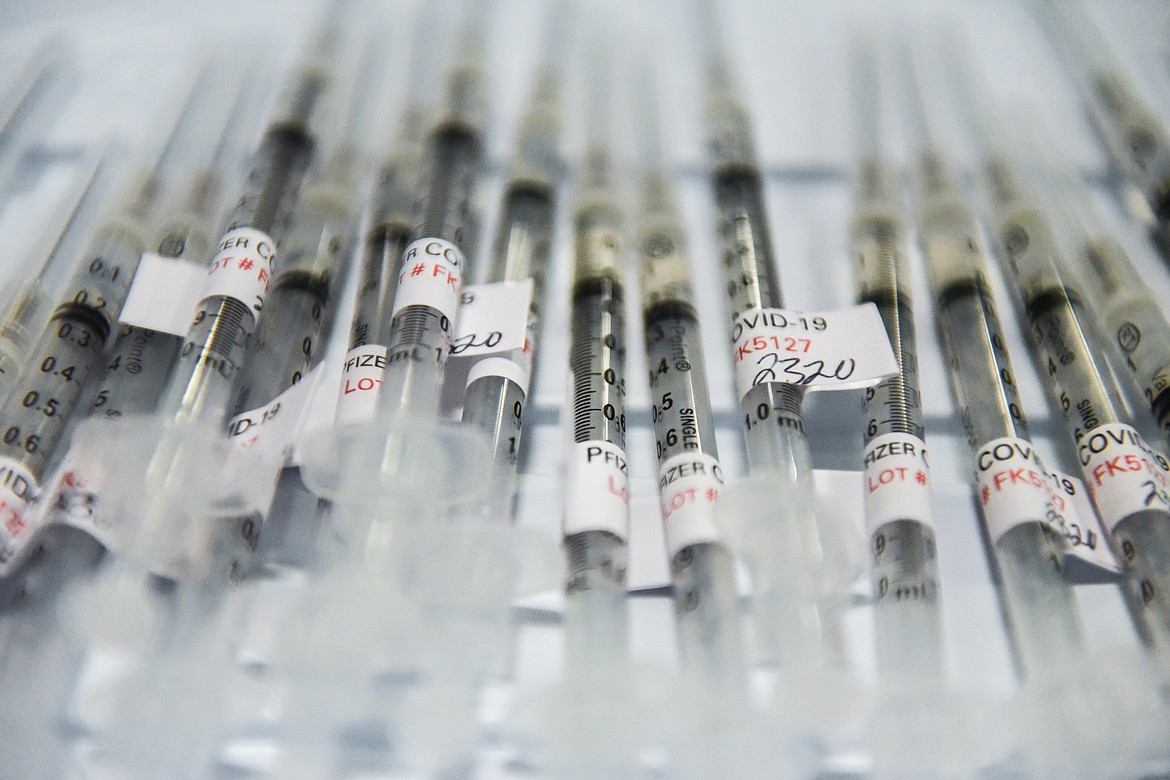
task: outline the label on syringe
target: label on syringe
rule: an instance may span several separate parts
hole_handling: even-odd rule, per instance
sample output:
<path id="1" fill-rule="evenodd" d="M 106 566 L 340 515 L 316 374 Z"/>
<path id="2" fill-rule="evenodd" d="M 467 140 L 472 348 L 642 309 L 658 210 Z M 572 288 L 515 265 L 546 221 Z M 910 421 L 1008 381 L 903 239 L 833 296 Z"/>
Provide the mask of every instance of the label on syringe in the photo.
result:
<path id="1" fill-rule="evenodd" d="M 1126 424 L 1114 423 L 1100 426 L 1085 433 L 1078 446 L 1078 454 L 1084 478 L 1105 527 L 1111 534 L 1119 522 L 1137 512 L 1149 510 L 1170 511 L 1170 463 L 1164 455 L 1151 448 L 1134 428 Z"/>
<path id="2" fill-rule="evenodd" d="M 877 307 L 870 302 L 845 309 L 826 312 L 803 312 L 778 309 L 752 309 L 740 315 L 733 324 L 732 355 L 738 395 L 742 399 L 755 385 L 776 382 L 799 385 L 811 389 L 852 389 L 875 384 L 898 373 L 898 366 Z"/>
<path id="3" fill-rule="evenodd" d="M 411 306 L 426 306 L 436 310 L 454 323 L 459 309 L 464 263 L 463 254 L 455 244 L 440 238 L 424 238 L 412 242 L 404 251 L 391 317 L 395 317 L 405 308 Z"/>
<path id="4" fill-rule="evenodd" d="M 465 389 L 473 380 L 486 376 L 502 376 L 519 385 L 527 393 L 532 364 L 532 345 L 528 337 L 528 322 L 534 287 L 532 279 L 525 279 L 519 282 L 494 283 L 464 287 L 461 296 L 456 334 L 450 347 L 444 381 L 442 404 L 443 410 L 451 410 L 463 403 Z"/>
<path id="5" fill-rule="evenodd" d="M 38 492 L 37 479 L 27 468 L 13 459 L 0 458 L 0 575 L 6 574 L 20 559 L 22 551 L 35 531 L 29 509 Z"/>
<path id="6" fill-rule="evenodd" d="M 352 425 L 369 421 L 374 417 L 386 363 L 386 346 L 367 344 L 352 349 L 347 352 L 343 369 L 335 420 L 337 425 Z"/>
<path id="7" fill-rule="evenodd" d="M 992 544 L 996 543 L 1005 533 L 1022 524 L 1043 522 L 1063 532 L 1063 513 L 1066 509 L 1066 499 L 1055 493 L 1053 483 L 1032 444 L 1024 439 L 1016 437 L 1001 437 L 985 443 L 976 454 L 976 476 L 978 495 Z"/>
<path id="8" fill-rule="evenodd" d="M 518 351 L 511 356 L 507 357 L 490 357 L 479 360 L 473 365 L 468 373 L 465 386 L 469 386 L 478 379 L 485 377 L 501 377 L 509 380 L 518 385 L 523 393 L 527 396 L 532 361 L 528 351 Z"/>
<path id="9" fill-rule="evenodd" d="M 629 525 L 628 465 L 625 452 L 620 446 L 604 441 L 575 442 L 570 448 L 566 480 L 563 532 L 568 535 L 590 531 L 603 531 L 611 533 L 624 540 L 628 538 Z"/>
<path id="10" fill-rule="evenodd" d="M 207 271 L 201 266 L 184 259 L 163 257 L 154 252 L 144 252 L 140 260 L 128 296 L 119 316 L 120 323 L 183 337 L 187 332 L 191 323 L 191 313 L 202 299 L 200 294 L 207 279 Z"/>
<path id="11" fill-rule="evenodd" d="M 462 289 L 457 332 L 449 351 L 450 358 L 474 358 L 503 353 L 522 348 L 526 341 L 529 315 L 534 287 L 533 280 L 529 278 L 516 282 L 505 282 L 467 286 Z"/>
<path id="12" fill-rule="evenodd" d="M 245 303 L 256 313 L 260 312 L 271 280 L 276 256 L 276 244 L 265 232 L 249 227 L 241 227 L 228 231 L 219 242 L 217 253 L 211 262 L 201 295 L 201 299 L 216 296 L 230 297 Z"/>
<path id="13" fill-rule="evenodd" d="M 875 437 L 864 450 L 865 486 L 865 509 L 867 529 L 871 534 L 885 524 L 899 520 L 911 520 L 933 527 L 929 473 L 925 441 L 915 436 L 902 433 L 891 433 Z"/>
<path id="14" fill-rule="evenodd" d="M 714 522 L 714 506 L 724 486 L 723 472 L 717 459 L 704 453 L 682 453 L 667 460 L 660 467 L 658 476 L 660 500 L 668 560 L 672 560 L 679 551 L 695 544 L 715 541 L 719 538 Z"/>
<path id="15" fill-rule="evenodd" d="M 1060 517 L 1060 529 L 1064 534 L 1069 546 L 1063 553 L 1065 577 L 1075 583 L 1111 582 L 1123 569 L 1109 547 L 1101 521 L 1093 505 L 1086 486 L 1081 479 L 1051 470 L 1047 475 L 1053 491 L 1054 503 Z"/>

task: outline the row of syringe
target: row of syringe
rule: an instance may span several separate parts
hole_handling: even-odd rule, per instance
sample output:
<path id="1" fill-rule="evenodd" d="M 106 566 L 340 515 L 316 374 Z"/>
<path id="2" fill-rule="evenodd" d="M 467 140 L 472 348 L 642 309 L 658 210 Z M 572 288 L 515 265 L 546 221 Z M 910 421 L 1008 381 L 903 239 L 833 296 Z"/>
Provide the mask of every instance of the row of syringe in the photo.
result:
<path id="1" fill-rule="evenodd" d="M 307 219 L 291 205 L 308 160 L 307 126 L 324 67 L 317 63 L 297 83 L 288 118 L 271 125 L 232 224 L 218 248 L 211 275 L 230 274 L 208 286 L 187 339 L 172 346 L 184 360 L 156 408 L 179 420 L 170 449 L 193 445 L 192 428 L 219 425 L 231 406 L 232 388 L 248 388 L 234 374 L 255 371 L 278 386 L 255 389 L 236 408 L 275 396 L 311 360 L 311 351 L 276 347 L 319 340 L 325 315 L 323 287 L 354 228 L 350 189 L 334 180 L 312 204 L 328 228 Z M 574 435 L 582 464 L 570 463 L 565 543 L 570 557 L 569 612 L 589 650 L 576 657 L 585 666 L 622 645 L 620 619 L 626 521 L 620 487 L 605 497 L 588 491 L 621 485 L 625 456 L 622 213 L 613 191 L 616 175 L 603 138 L 593 140 L 575 210 L 575 264 L 571 345 Z M 437 417 L 437 397 L 454 327 L 479 141 L 475 123 L 456 113 L 437 124 L 419 161 L 408 151 L 386 168 L 362 255 L 359 304 L 350 347 L 386 346 L 379 406 L 384 416 Z M 722 488 L 680 225 L 660 169 L 647 178 L 643 284 L 658 453 L 666 485 L 714 498 Z M 742 400 L 750 467 L 776 506 L 759 507 L 769 525 L 781 518 L 789 548 L 747 558 L 764 564 L 752 572 L 757 604 L 772 604 L 781 661 L 796 669 L 825 655 L 818 576 L 824 547 L 812 497 L 810 457 L 801 419 L 802 387 L 766 381 L 751 388 Z M 972 213 L 936 155 L 924 153 L 921 236 L 932 272 L 944 341 L 956 351 L 952 376 L 978 450 L 1004 437 L 1026 438 L 980 258 Z M 133 241 L 115 224 L 101 251 L 88 254 L 82 285 L 63 298 L 21 381 L 0 412 L 10 453 L 9 484 L 37 484 L 65 433 L 66 408 L 77 408 L 83 376 L 99 360 L 144 241 Z M 866 395 L 873 422 L 866 430 L 869 448 L 890 447 L 889 435 L 923 439 L 915 376 L 913 326 L 903 275 L 898 198 L 878 163 L 862 165 L 855 232 L 863 268 L 860 298 L 878 304 L 901 371 Z M 713 175 L 734 313 L 783 306 L 747 121 L 718 62 L 711 67 Z M 1065 542 L 1048 517 L 1024 516 L 992 533 L 1021 664 L 1032 674 L 1062 656 L 1060 640 L 1077 634 L 1068 590 L 1053 554 Z M 687 656 L 704 658 L 721 673 L 742 671 L 731 650 L 739 641 L 731 559 L 710 522 L 710 507 L 691 520 L 674 508 L 668 530 Z M 899 659 L 933 652 L 929 667 L 942 674 L 937 618 L 930 618 L 938 593 L 929 518 L 899 516 L 874 528 L 875 579 L 879 599 L 880 643 Z M 542 275 L 548 258 L 555 189 L 555 90 L 541 93 L 531 115 L 521 169 L 509 186 L 493 279 Z M 1118 551 L 1130 565 L 1135 611 L 1154 638 L 1165 622 L 1163 516 L 1144 510 L 1112 517 Z M 490 429 L 496 459 L 514 468 L 530 356 L 519 354 L 470 384 L 464 418 Z M 989 155 L 1001 240 L 1019 268 L 1044 237 L 1004 161 Z M 399 260 L 414 239 L 429 243 L 442 274 L 423 275 L 437 290 L 413 284 L 395 291 Z M 1058 338 L 1076 304 L 1065 283 L 1052 305 L 1031 292 L 1026 308 Z M 1053 364 L 1100 365 L 1090 351 L 1061 362 L 1071 345 L 1095 348 L 1078 325 Z M 303 246 L 308 265 L 278 262 L 269 272 L 271 232 L 283 222 L 282 261 Z M 456 70 L 452 77 L 453 105 L 468 105 L 476 73 Z M 424 167 L 421 218 L 409 217 L 411 166 Z M 1089 395 L 1098 388 L 1058 374 L 1064 391 Z M 971 333 L 979 334 L 986 361 L 972 361 Z M 612 479 L 597 481 L 592 465 L 599 454 Z M 1134 444 L 1148 458 L 1133 436 L 1116 427 L 1119 445 Z M 214 571 L 187 571 L 173 578 L 216 578 Z M 97 409 L 111 403 L 104 387 L 94 396 Z M 277 368 L 259 363 L 268 345 Z M 126 332 L 127 345 L 154 337 Z M 251 332 L 257 332 L 255 352 L 245 357 Z M 368 467 L 347 461 L 351 475 Z M 693 481 L 675 485 L 672 473 Z M 540 319 L 531 317 L 532 342 Z"/>

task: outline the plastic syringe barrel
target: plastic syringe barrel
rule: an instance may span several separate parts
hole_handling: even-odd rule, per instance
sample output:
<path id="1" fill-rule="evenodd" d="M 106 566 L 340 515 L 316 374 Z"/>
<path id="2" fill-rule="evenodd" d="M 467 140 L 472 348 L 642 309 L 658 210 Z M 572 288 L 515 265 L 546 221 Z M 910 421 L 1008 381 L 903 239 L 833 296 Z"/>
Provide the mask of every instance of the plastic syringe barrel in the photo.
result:
<path id="1" fill-rule="evenodd" d="M 516 152 L 505 193 L 487 277 L 488 282 L 515 282 L 530 277 L 533 281 L 533 296 L 528 319 L 525 348 L 505 358 L 511 365 L 484 362 L 482 375 L 475 367 L 476 377 L 468 384 L 464 398 L 463 422 L 478 426 L 492 441 L 493 462 L 502 470 L 501 500 L 508 501 L 512 495 L 522 439 L 524 407 L 531 382 L 534 356 L 538 342 L 545 281 L 550 258 L 558 172 L 559 108 L 558 74 L 548 66 L 539 73 L 530 106 L 521 121 Z M 528 384 L 524 388 L 515 380 L 525 378 Z"/>
<path id="2" fill-rule="evenodd" d="M 1077 281 L 1067 271 L 1071 267 L 1054 232 L 1016 172 L 1006 160 L 991 155 L 985 165 L 995 222 L 995 233 L 1021 305 L 1030 322 L 1034 342 L 1047 363 L 1047 388 L 1054 402 L 1061 406 L 1091 494 L 1108 530 L 1111 545 L 1128 572 L 1122 587 L 1138 630 L 1145 641 L 1161 645 L 1170 640 L 1170 500 L 1165 488 L 1165 456 L 1151 450 L 1128 422 L 1124 401 L 1101 353 L 1102 338 L 1085 315 Z M 1096 462 L 1119 447 L 1139 464 L 1148 461 L 1152 490 L 1145 501 L 1145 490 L 1110 472 L 1102 472 Z"/>
<path id="3" fill-rule="evenodd" d="M 951 390 L 965 426 L 971 455 L 974 459 L 985 444 L 1002 438 L 1029 439 L 1027 424 L 1003 330 L 986 277 L 987 268 L 972 210 L 964 201 L 946 164 L 929 150 L 921 155 L 918 167 L 919 193 L 918 231 L 936 307 L 936 323 L 945 356 Z M 998 585 L 1010 623 L 1008 632 L 1017 666 L 1025 676 L 1044 671 L 1050 663 L 1079 657 L 1084 643 L 1073 587 L 1063 574 L 1062 554 L 1067 548 L 1067 539 L 1043 516 L 1009 530 L 991 546 Z"/>
<path id="4" fill-rule="evenodd" d="M 626 429 L 625 398 L 625 299 L 621 214 L 611 196 L 601 189 L 584 191 L 578 200 L 574 218 L 574 271 L 571 312 L 569 361 L 573 403 L 573 441 L 578 445 L 601 444 L 616 448 L 616 457 L 624 460 Z M 585 525 L 596 525 L 596 530 L 566 520 L 563 544 L 567 555 L 566 611 L 582 613 L 579 621 L 567 616 L 567 626 L 579 626 L 581 635 L 567 638 L 571 652 L 586 652 L 580 661 L 590 664 L 588 648 L 598 644 L 597 658 L 612 657 L 626 642 L 623 598 L 627 563 L 628 509 L 624 516 L 591 518 Z M 566 513 L 589 513 L 589 506 L 566 506 Z M 605 165 L 589 165 L 591 171 Z"/>
<path id="5" fill-rule="evenodd" d="M 154 412 L 173 372 L 183 341 L 182 337 L 132 325 L 124 325 L 120 329 L 108 355 L 105 372 L 87 414 L 114 419 L 130 414 L 146 414 Z M 154 232 L 155 242 L 147 248 L 164 258 L 177 259 L 201 265 L 211 253 L 213 235 L 211 221 L 218 203 L 219 181 L 215 172 L 204 171 L 197 178 L 179 215 L 168 219 L 161 230 Z"/>
<path id="6" fill-rule="evenodd" d="M 379 409 L 390 414 L 410 411 L 426 416 L 436 416 L 445 366 L 454 333 L 454 320 L 463 283 L 468 274 L 465 244 L 471 219 L 471 205 L 483 146 L 478 129 L 459 121 L 443 121 L 431 133 L 424 158 L 423 195 L 413 233 L 413 240 L 403 256 L 396 293 L 383 382 L 379 396 Z M 442 305 L 430 304 L 423 283 L 444 290 Z"/>
<path id="7" fill-rule="evenodd" d="M 63 296 L 31 354 L 31 358 L 14 392 L 0 409 L 0 418 L 7 436 L 0 445 L 0 457 L 7 468 L 5 481 L 7 510 L 14 514 L 6 526 L 22 531 L 13 537 L 27 536 L 29 519 L 23 516 L 64 439 L 67 424 L 77 406 L 84 383 L 99 360 L 125 298 L 145 244 L 143 225 L 133 219 L 125 218 L 108 221 L 91 242 Z M 16 546 L 5 543 L 0 555 L 8 563 L 18 556 Z"/>
<path id="8" fill-rule="evenodd" d="M 858 262 L 858 301 L 876 304 L 898 363 L 899 373 L 866 390 L 864 406 L 866 421 L 863 434 L 867 464 L 880 450 L 872 446 L 877 438 L 892 436 L 902 452 L 925 451 L 912 302 L 909 289 L 897 181 L 893 172 L 878 156 L 866 154 L 860 162 L 852 228 L 852 246 Z M 914 515 L 869 518 L 876 605 L 875 621 L 879 670 L 889 678 L 917 684 L 941 680 L 944 666 L 937 549 L 930 517 L 922 517 L 917 508 Z M 867 491 L 867 510 L 880 511 L 880 499 Z"/>
<path id="9" fill-rule="evenodd" d="M 692 519 L 682 540 L 673 541 L 670 521 L 665 519 L 674 591 L 674 605 L 683 660 L 692 672 L 740 688 L 744 685 L 738 597 L 734 574 L 734 560 L 712 523 L 713 504 L 723 480 L 715 438 L 715 428 L 684 231 L 663 175 L 649 174 L 638 240 L 642 266 L 643 314 L 663 512 L 689 512 Z M 695 485 L 697 477 L 716 493 L 698 490 L 699 495 L 678 507 L 666 501 L 670 485 Z M 706 520 L 707 527 L 698 527 L 696 520 Z"/>
<path id="10" fill-rule="evenodd" d="M 268 126 L 249 171 L 244 192 L 229 218 L 228 230 L 219 242 L 204 296 L 199 303 L 181 351 L 179 363 L 159 409 L 185 418 L 219 426 L 228 410 L 231 387 L 244 358 L 247 340 L 255 329 L 266 290 L 271 278 L 271 265 L 276 249 L 272 231 L 281 228 L 296 204 L 298 192 L 311 158 L 314 142 L 308 122 L 327 82 L 323 73 L 312 67 L 299 75 L 290 99 L 291 111 Z"/>

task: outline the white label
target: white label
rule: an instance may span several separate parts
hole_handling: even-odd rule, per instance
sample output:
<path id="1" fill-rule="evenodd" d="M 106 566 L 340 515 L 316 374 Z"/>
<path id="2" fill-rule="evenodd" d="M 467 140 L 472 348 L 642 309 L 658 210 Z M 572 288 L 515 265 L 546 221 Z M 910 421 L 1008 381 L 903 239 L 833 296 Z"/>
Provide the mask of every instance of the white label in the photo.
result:
<path id="1" fill-rule="evenodd" d="M 232 442 L 266 460 L 283 462 L 300 426 L 306 400 L 321 372 L 316 366 L 298 382 L 292 385 L 267 404 L 234 416 L 227 424 L 227 433 Z"/>
<path id="2" fill-rule="evenodd" d="M 17 461 L 7 458 L 0 458 L 0 575 L 5 574 L 18 562 L 24 549 L 36 529 L 29 508 L 38 493 L 37 479 L 29 470 Z"/>
<path id="3" fill-rule="evenodd" d="M 900 433 L 889 433 L 874 438 L 866 448 L 864 453 L 865 501 L 867 528 L 870 533 L 887 523 L 897 520 L 911 520 L 934 527 L 930 503 L 930 484 L 925 442 L 916 436 Z"/>
<path id="4" fill-rule="evenodd" d="M 506 378 L 519 386 L 524 394 L 527 395 L 530 375 L 530 361 L 526 360 L 522 363 L 509 357 L 490 357 L 479 360 L 475 363 L 468 375 L 465 386 L 468 386 L 479 378 L 491 376 Z M 526 353 L 521 352 L 516 354 L 522 359 Z"/>
<path id="5" fill-rule="evenodd" d="M 741 399 L 757 384 L 780 382 L 804 386 L 810 389 L 851 389 L 875 384 L 898 373 L 898 366 L 877 307 L 870 302 L 842 310 L 826 312 L 803 312 L 778 309 L 753 309 L 741 315 L 733 325 L 732 354 L 738 392 Z"/>
<path id="6" fill-rule="evenodd" d="M 346 354 L 341 381 L 336 412 L 336 425 L 351 425 L 369 421 L 374 417 L 385 367 L 387 347 L 375 344 L 368 344 L 351 349 Z"/>
<path id="7" fill-rule="evenodd" d="M 162 257 L 152 252 L 146 252 L 142 256 L 124 307 L 120 313 L 120 321 L 125 324 L 178 336 L 186 335 L 191 321 L 191 313 L 198 304 L 207 274 L 204 268 L 187 260 Z"/>
<path id="8" fill-rule="evenodd" d="M 528 320 L 533 294 L 533 280 L 527 279 L 521 281 L 468 286 L 463 289 L 459 311 L 457 334 L 449 351 L 450 357 L 476 357 L 499 354 L 523 349 L 526 342 Z"/>
<path id="9" fill-rule="evenodd" d="M 683 453 L 670 458 L 660 466 L 658 477 L 667 556 L 671 561 L 679 551 L 694 544 L 716 541 L 718 536 L 714 521 L 714 506 L 722 490 L 724 482 L 722 470 L 716 458 L 702 453 Z"/>
<path id="10" fill-rule="evenodd" d="M 1153 509 L 1170 512 L 1170 464 L 1165 456 L 1151 448 L 1132 426 L 1115 423 L 1100 426 L 1086 433 L 1078 446 L 1078 453 L 1085 481 L 1105 527 L 1111 534 L 1120 521 L 1136 512 Z"/>
<path id="11" fill-rule="evenodd" d="M 272 275 L 276 254 L 276 244 L 267 234 L 254 228 L 242 227 L 228 231 L 220 241 L 217 252 L 211 263 L 199 299 L 215 296 L 225 296 L 241 301 L 258 313 L 262 308 Z"/>
<path id="12" fill-rule="evenodd" d="M 603 441 L 587 441 L 573 444 L 570 450 L 566 480 L 565 507 L 563 530 L 566 535 L 590 531 L 604 531 L 612 533 L 624 540 L 628 538 L 629 514 L 628 468 L 626 454 L 617 445 Z"/>
<path id="13" fill-rule="evenodd" d="M 976 454 L 976 480 L 979 499 L 993 545 L 1011 529 L 1023 524 L 1041 522 L 1063 531 L 1062 514 L 1067 501 L 1055 493 L 1052 480 L 1031 443 L 1021 438 L 1003 437 L 985 443 Z"/>
<path id="14" fill-rule="evenodd" d="M 1070 544 L 1063 557 L 1066 578 L 1076 583 L 1112 581 L 1123 569 L 1110 549 L 1099 517 L 1092 504 L 1087 488 L 1082 480 L 1059 472 L 1048 472 L 1049 483 L 1053 490 L 1054 504 L 1060 516 L 1061 529 Z"/>
<path id="15" fill-rule="evenodd" d="M 459 248 L 449 241 L 437 238 L 424 238 L 412 242 L 404 251 L 392 313 L 395 318 L 401 310 L 409 306 L 427 306 L 437 310 L 454 323 L 458 312 L 462 288 L 462 276 L 464 265 L 464 258 Z"/>
<path id="16" fill-rule="evenodd" d="M 458 315 L 457 336 L 453 342 L 444 376 L 442 407 L 445 411 L 453 410 L 462 403 L 466 386 L 479 377 L 491 375 L 506 377 L 522 387 L 526 394 L 531 370 L 531 345 L 528 340 L 528 321 L 533 295 L 533 283 L 530 278 L 523 281 L 470 286 L 463 289 Z"/>

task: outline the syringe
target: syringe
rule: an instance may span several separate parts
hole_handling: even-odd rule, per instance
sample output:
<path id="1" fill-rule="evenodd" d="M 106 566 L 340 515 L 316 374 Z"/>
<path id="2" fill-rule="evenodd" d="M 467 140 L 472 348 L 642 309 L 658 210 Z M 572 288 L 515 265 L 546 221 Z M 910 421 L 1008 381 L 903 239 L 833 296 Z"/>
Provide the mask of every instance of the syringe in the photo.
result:
<path id="1" fill-rule="evenodd" d="M 1062 555 L 1069 545 L 1055 518 L 1056 506 L 1050 491 L 1030 485 L 1015 486 L 1001 476 L 1012 468 L 1046 477 L 1046 470 L 1029 439 L 1028 428 L 1005 337 L 987 279 L 987 262 L 981 246 L 974 214 L 963 193 L 958 176 L 932 132 L 917 73 L 907 55 L 906 81 L 916 150 L 913 168 L 919 244 L 925 260 L 936 309 L 936 323 L 945 358 L 952 395 L 964 422 L 976 477 L 977 501 L 1000 597 L 1009 622 L 1008 635 L 1020 675 L 1028 676 L 1066 667 L 1082 650 L 1081 626 L 1072 585 L 1064 576 Z"/>
<path id="2" fill-rule="evenodd" d="M 674 607 L 682 656 L 689 670 L 729 699 L 742 705 L 746 700 L 746 683 L 733 555 L 720 540 L 713 518 L 714 504 L 723 488 L 724 474 L 718 459 L 714 417 L 710 398 L 685 232 L 662 160 L 657 100 L 653 87 L 649 82 L 640 97 L 644 112 L 643 173 L 638 239 L 641 262 L 642 302 L 660 495 L 667 551 L 674 587 Z"/>
<path id="3" fill-rule="evenodd" d="M 0 409 L 0 493 L 5 519 L 0 535 L 0 574 L 12 572 L 37 527 L 27 512 L 61 444 L 80 397 L 83 386 L 102 353 L 127 296 L 140 256 L 146 245 L 146 222 L 155 207 L 157 190 L 174 143 L 184 125 L 185 109 L 176 120 L 168 142 L 144 179 L 134 183 L 131 196 L 119 198 L 117 213 L 99 228 L 81 258 L 27 364 L 16 389 Z"/>
<path id="4" fill-rule="evenodd" d="M 551 27 L 544 48 L 547 55 L 536 79 L 527 111 L 521 120 L 513 169 L 507 184 L 487 279 L 491 282 L 517 282 L 530 277 L 534 282 L 524 348 L 508 356 L 483 359 L 472 366 L 464 399 L 463 420 L 488 434 L 500 484 L 498 492 L 503 504 L 492 509 L 508 515 L 519 459 L 524 410 L 539 332 L 546 271 L 549 263 L 559 168 L 560 104 L 561 72 L 555 61 L 557 46 L 567 36 L 559 29 L 566 24 L 567 4 L 559 1 L 552 9 Z"/>
<path id="5" fill-rule="evenodd" d="M 401 259 L 411 237 L 414 193 L 417 182 L 418 154 L 422 138 L 408 137 L 400 139 L 399 148 L 381 167 L 370 207 L 370 222 L 362 246 L 357 295 L 338 401 L 337 420 L 340 425 L 362 422 L 372 416 L 385 365 L 385 353 L 390 333 L 391 313 Z M 405 137 L 419 124 L 417 115 L 411 112 L 403 126 Z"/>
<path id="6" fill-rule="evenodd" d="M 209 128 L 209 135 L 217 141 L 208 159 L 192 155 L 197 161 L 184 178 L 191 182 L 169 197 L 176 209 L 164 216 L 159 228 L 153 231 L 147 248 L 161 257 L 202 265 L 211 254 L 214 226 L 223 198 L 224 180 L 237 163 L 243 134 L 252 132 L 246 101 L 255 98 L 245 79 L 240 79 L 236 100 L 222 116 L 223 123 Z M 174 368 L 183 339 L 179 336 L 133 325 L 123 325 L 107 355 L 105 372 L 87 413 L 112 420 L 130 414 L 146 414 L 154 412 Z M 219 99 L 210 99 L 205 103 L 219 111 L 225 106 Z M 209 93 L 217 98 L 223 95 L 218 88 Z M 212 89 L 208 79 L 203 88 Z"/>
<path id="7" fill-rule="evenodd" d="M 1155 242 L 1164 253 L 1170 253 L 1170 137 L 1162 121 L 1118 66 L 1116 56 L 1109 51 L 1102 33 L 1091 20 L 1085 8 L 1078 3 L 1045 0 L 1038 4 L 1039 15 L 1066 67 L 1071 73 L 1085 103 L 1091 121 L 1114 165 L 1138 193 L 1141 207 L 1138 215 L 1151 229 Z"/>
<path id="8" fill-rule="evenodd" d="M 319 133 L 323 146 L 332 145 L 319 170 L 310 172 L 285 235 L 280 239 L 281 259 L 271 283 L 260 324 L 249 346 L 247 360 L 235 383 L 233 415 L 273 401 L 280 393 L 300 381 L 321 357 L 357 230 L 357 202 L 363 189 L 364 159 L 362 148 L 368 107 L 376 104 L 372 91 L 381 85 L 383 75 L 372 60 L 373 47 L 367 47 L 356 68 L 349 68 L 354 83 L 346 89 L 334 89 L 334 109 L 320 112 L 332 122 Z"/>
<path id="9" fill-rule="evenodd" d="M 612 163 L 607 149 L 595 144 L 587 150 L 574 215 L 573 278 L 569 354 L 573 442 L 569 454 L 563 530 L 568 566 L 566 589 L 566 647 L 576 668 L 592 668 L 598 660 L 622 655 L 626 640 L 624 594 L 629 516 L 625 394 L 626 343 L 622 222 L 614 190 Z"/>
<path id="10" fill-rule="evenodd" d="M 422 194 L 411 242 L 403 253 L 393 305 L 391 328 L 378 408 L 384 415 L 410 415 L 415 419 L 437 418 L 443 378 L 452 341 L 464 279 L 468 272 L 465 249 L 472 220 L 471 209 L 482 149 L 482 86 L 483 8 L 472 2 L 466 8 L 460 60 L 447 74 L 445 111 L 428 136 L 423 165 Z"/>
<path id="11" fill-rule="evenodd" d="M 824 561 L 820 529 L 816 520 L 811 458 L 802 415 L 803 389 L 793 383 L 765 382 L 753 386 L 740 400 L 749 469 L 753 476 L 765 477 L 783 507 L 784 524 L 773 532 L 785 537 L 776 543 L 797 566 L 785 571 L 759 572 L 772 581 L 753 581 L 757 602 L 768 597 L 771 617 L 782 623 L 765 627 L 768 634 L 761 641 L 784 663 L 822 665 L 826 660 L 824 648 L 825 629 L 819 607 L 821 569 Z M 763 183 L 756 159 L 749 117 L 737 97 L 723 50 L 714 48 L 706 60 L 706 129 L 719 230 L 724 246 L 723 260 L 732 323 L 745 313 L 764 308 L 782 308 L 784 303 L 764 204 Z M 707 15 L 705 30 L 719 29 L 710 2 L 699 5 Z"/>
<path id="12" fill-rule="evenodd" d="M 993 214 L 994 232 L 1023 310 L 1030 322 L 1034 343 L 1047 364 L 1047 390 L 1063 411 L 1075 445 L 1084 478 L 1110 537 L 1111 546 L 1128 570 L 1123 588 L 1140 634 L 1146 642 L 1163 646 L 1170 640 L 1170 469 L 1165 456 L 1151 449 L 1128 421 L 1125 403 L 1101 351 L 1102 340 L 1084 314 L 1078 282 L 1065 270 L 1071 266 L 1035 195 L 1020 179 L 1018 161 L 995 149 L 984 158 L 984 172 Z"/>
<path id="13" fill-rule="evenodd" d="M 1058 207 L 1051 213 L 1071 235 L 1078 275 L 1096 305 L 1089 312 L 1111 340 L 1114 351 L 1136 382 L 1154 418 L 1165 433 L 1170 434 L 1170 325 L 1158 302 L 1131 260 L 1141 251 L 1136 241 L 1131 241 L 1111 230 L 1108 219 L 1083 180 L 1076 176 L 1067 163 L 1058 160 L 1051 147 L 1034 138 L 1029 151 L 1041 159 L 1047 171 L 1047 180 Z"/>
<path id="14" fill-rule="evenodd" d="M 626 452 L 626 264 L 621 185 L 612 148 L 615 84 L 612 46 L 594 17 L 587 20 L 582 39 L 590 54 L 582 74 L 585 148 L 578 175 L 572 213 L 573 234 L 569 349 L 570 419 L 572 438 L 567 450 L 562 529 L 567 564 L 564 623 L 566 656 L 570 679 L 610 679 L 627 657 L 627 620 L 624 600 L 629 530 L 628 462 Z"/>
<path id="15" fill-rule="evenodd" d="M 255 329 L 272 278 L 277 246 L 275 234 L 285 229 L 313 153 L 314 141 L 309 122 L 330 77 L 329 57 L 334 56 L 340 31 L 331 25 L 323 31 L 308 62 L 302 64 L 267 127 L 250 168 L 244 192 L 231 214 L 227 230 L 216 245 L 216 251 L 175 371 L 157 409 L 185 425 L 219 427 L 229 409 L 231 388 L 242 363 L 247 343 Z"/>
<path id="16" fill-rule="evenodd" d="M 899 373 L 865 390 L 864 467 L 866 474 L 865 507 L 871 546 L 878 670 L 889 683 L 930 687 L 942 683 L 945 662 L 937 553 L 930 500 L 915 331 L 906 257 L 899 180 L 882 152 L 879 66 L 873 50 L 858 51 L 853 76 L 858 169 L 856 176 L 851 231 L 852 252 L 857 261 L 858 301 L 874 303 L 879 311 L 898 364 Z"/>
<path id="17" fill-rule="evenodd" d="M 414 22 L 409 66 L 406 81 L 408 88 L 395 136 L 379 170 L 369 209 L 368 227 L 362 243 L 357 294 L 337 404 L 336 421 L 339 425 L 360 424 L 374 415 L 383 378 L 392 320 L 391 316 L 402 256 L 410 242 L 420 177 L 421 157 L 429 123 L 427 105 L 441 85 L 441 76 L 434 60 L 434 51 L 445 30 L 428 14 L 421 12 Z"/>

